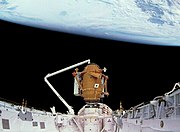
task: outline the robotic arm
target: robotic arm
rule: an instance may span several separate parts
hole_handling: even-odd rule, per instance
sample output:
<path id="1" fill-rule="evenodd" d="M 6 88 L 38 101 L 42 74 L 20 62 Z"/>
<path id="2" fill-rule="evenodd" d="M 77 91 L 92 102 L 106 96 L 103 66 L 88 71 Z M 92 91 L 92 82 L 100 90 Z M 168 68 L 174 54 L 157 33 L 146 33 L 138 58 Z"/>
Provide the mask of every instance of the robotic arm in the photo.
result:
<path id="1" fill-rule="evenodd" d="M 68 70 L 81 65 L 87 63 L 89 64 L 90 63 L 90 59 L 84 61 L 70 66 L 57 71 L 52 73 L 47 74 L 44 78 L 45 81 L 51 89 L 56 95 L 63 103 L 68 109 L 69 114 L 73 114 L 74 116 L 74 111 L 72 107 L 72 106 L 69 105 L 61 96 L 51 84 L 48 80 L 48 78 L 60 73 L 61 73 Z"/>

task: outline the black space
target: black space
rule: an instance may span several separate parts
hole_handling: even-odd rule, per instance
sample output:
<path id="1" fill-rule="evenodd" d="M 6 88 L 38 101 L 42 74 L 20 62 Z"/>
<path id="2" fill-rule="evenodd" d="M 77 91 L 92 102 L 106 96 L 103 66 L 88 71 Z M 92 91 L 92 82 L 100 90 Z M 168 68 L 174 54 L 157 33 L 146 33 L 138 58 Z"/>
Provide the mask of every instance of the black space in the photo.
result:
<path id="1" fill-rule="evenodd" d="M 97 64 L 102 68 L 106 66 L 107 70 L 105 74 L 109 76 L 108 85 L 109 96 L 102 100 L 114 110 L 118 109 L 120 100 L 122 101 L 125 109 L 127 109 L 140 103 L 148 101 L 171 90 L 176 82 L 180 81 L 179 72 L 180 65 L 179 60 L 180 47 L 160 46 L 124 42 L 74 35 L 65 33 L 46 30 L 0 21 L 0 44 L 1 53 L 0 51 L 1 71 L 1 88 L 0 97 L 19 103 L 21 103 L 23 98 L 26 100 L 29 107 L 33 107 L 50 111 L 49 107 L 56 106 L 56 110 L 60 112 L 64 113 L 68 110 L 50 89 L 44 81 L 44 76 L 49 73 L 51 73 L 66 67 L 88 59 Z M 81 97 L 77 97 L 73 95 L 73 77 L 71 73 L 75 70 L 72 69 L 61 74 L 55 76 L 49 79 L 51 83 L 67 102 L 73 107 L 76 112 L 85 104 Z M 79 67 L 82 71 L 85 65 Z"/>

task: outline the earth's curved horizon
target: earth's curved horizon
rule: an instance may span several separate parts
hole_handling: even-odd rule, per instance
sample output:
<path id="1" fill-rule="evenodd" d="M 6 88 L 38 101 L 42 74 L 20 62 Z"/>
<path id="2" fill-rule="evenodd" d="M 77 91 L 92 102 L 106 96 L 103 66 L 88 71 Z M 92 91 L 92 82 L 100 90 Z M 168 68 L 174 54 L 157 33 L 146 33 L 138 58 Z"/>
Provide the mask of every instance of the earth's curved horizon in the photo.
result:
<path id="1" fill-rule="evenodd" d="M 18 0 L 9 1 L 11 0 L 0 0 L 0 20 L 3 20 L 23 25 L 39 28 L 67 33 L 80 35 L 93 37 L 106 39 L 144 44 L 167 46 L 180 46 L 180 2 L 177 0 L 163 0 L 159 1 L 151 0 L 114 0 L 110 1 L 106 0 L 98 0 L 94 1 L 84 0 L 65 0 L 67 1 L 59 0 L 48 1 L 37 0 L 34 2 L 31 0 L 20 1 Z"/>

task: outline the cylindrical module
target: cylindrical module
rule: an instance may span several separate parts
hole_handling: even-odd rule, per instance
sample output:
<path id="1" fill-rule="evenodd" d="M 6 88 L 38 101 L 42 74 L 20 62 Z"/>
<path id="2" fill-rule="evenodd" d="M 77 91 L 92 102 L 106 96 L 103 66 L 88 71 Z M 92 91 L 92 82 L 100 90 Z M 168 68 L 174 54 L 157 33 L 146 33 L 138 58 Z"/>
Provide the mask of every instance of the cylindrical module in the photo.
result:
<path id="1" fill-rule="evenodd" d="M 103 93 L 104 89 L 104 85 L 102 83 L 102 71 L 99 67 L 99 66 L 95 64 L 91 64 L 87 66 L 86 66 L 84 70 L 81 74 L 82 78 L 81 85 L 82 83 L 82 96 L 86 102 L 95 102 L 99 101 Z"/>
<path id="2" fill-rule="evenodd" d="M 101 72 L 106 71 L 106 69 L 100 69 L 100 68 L 97 64 L 91 63 L 86 66 L 82 72 L 78 72 L 79 68 L 78 70 L 76 67 L 75 72 L 72 73 L 74 77 L 75 81 L 74 82 L 74 95 L 83 97 L 85 101 L 85 102 L 89 102 L 93 103 L 95 102 L 99 102 L 101 98 L 104 98 L 104 95 L 109 95 L 109 93 L 107 91 L 107 81 L 108 77 Z"/>

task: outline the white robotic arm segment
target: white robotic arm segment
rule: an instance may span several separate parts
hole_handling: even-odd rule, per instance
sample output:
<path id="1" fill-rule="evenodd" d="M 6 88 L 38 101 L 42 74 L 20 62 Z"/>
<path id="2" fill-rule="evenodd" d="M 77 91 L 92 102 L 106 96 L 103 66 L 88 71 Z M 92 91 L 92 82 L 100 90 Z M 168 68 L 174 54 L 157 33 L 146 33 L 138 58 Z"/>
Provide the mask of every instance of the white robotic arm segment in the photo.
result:
<path id="1" fill-rule="evenodd" d="M 90 63 L 90 59 L 84 61 L 70 66 L 57 71 L 52 73 L 47 74 L 44 78 L 45 81 L 51 89 L 56 95 L 64 104 L 68 109 L 70 114 L 74 114 L 74 109 L 73 111 L 72 106 L 69 105 L 61 96 L 51 84 L 48 80 L 47 78 L 51 77 L 55 75 L 63 72 L 73 68 L 81 65 L 85 63 L 89 63 L 88 64 Z"/>

